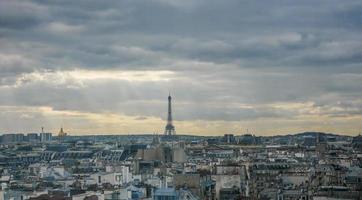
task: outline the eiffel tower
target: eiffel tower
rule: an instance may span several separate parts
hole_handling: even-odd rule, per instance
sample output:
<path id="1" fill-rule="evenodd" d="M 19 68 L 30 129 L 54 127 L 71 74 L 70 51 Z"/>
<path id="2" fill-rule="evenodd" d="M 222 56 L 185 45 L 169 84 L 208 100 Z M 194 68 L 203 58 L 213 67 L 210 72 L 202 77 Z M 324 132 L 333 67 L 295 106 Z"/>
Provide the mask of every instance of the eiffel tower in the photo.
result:
<path id="1" fill-rule="evenodd" d="M 169 93 L 168 100 L 168 111 L 167 126 L 166 124 L 164 135 L 165 135 L 169 136 L 174 135 L 176 134 L 174 124 L 173 126 L 172 117 L 171 100 L 172 100 L 171 96 Z"/>

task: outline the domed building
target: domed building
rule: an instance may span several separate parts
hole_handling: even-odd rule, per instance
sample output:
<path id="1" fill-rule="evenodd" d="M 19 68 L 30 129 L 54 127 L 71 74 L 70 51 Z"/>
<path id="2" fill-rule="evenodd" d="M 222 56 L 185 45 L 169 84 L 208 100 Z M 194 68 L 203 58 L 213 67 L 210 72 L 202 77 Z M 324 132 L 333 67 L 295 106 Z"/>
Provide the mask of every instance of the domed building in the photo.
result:
<path id="1" fill-rule="evenodd" d="M 62 126 L 58 134 L 58 137 L 63 137 L 67 136 L 67 133 L 63 131 L 63 127 Z"/>

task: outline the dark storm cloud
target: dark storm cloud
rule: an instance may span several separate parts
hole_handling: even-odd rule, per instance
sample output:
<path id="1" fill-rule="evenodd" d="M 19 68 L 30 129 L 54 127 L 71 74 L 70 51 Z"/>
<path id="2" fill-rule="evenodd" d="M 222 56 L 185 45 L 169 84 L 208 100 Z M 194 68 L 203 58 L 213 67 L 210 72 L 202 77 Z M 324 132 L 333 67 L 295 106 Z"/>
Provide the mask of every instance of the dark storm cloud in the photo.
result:
<path id="1" fill-rule="evenodd" d="M 167 0 L 137 1 L 130 0 L 118 1 L 57 1 L 36 0 L 32 1 L 0 1 L 0 67 L 1 105 L 42 106 L 49 106 L 57 110 L 75 110 L 88 112 L 108 112 L 113 111 L 136 116 L 151 116 L 164 117 L 164 96 L 170 88 L 178 99 L 178 119 L 235 120 L 265 118 L 291 117 L 299 114 L 294 110 L 279 110 L 265 105 L 283 102 L 291 103 L 314 102 L 317 108 L 322 103 L 324 113 L 333 115 L 336 102 L 350 102 L 350 107 L 340 105 L 338 111 L 349 115 L 358 114 L 362 105 L 357 102 L 361 98 L 362 48 L 361 23 L 362 3 L 358 1 L 317 1 L 313 0 L 288 2 L 282 1 L 216 1 Z M 73 78 L 64 78 L 62 84 L 52 82 L 53 77 L 46 77 L 40 80 L 22 79 L 26 74 L 59 73 L 76 69 L 91 70 L 143 70 L 154 71 L 163 70 L 172 71 L 177 78 L 170 81 L 136 83 L 124 80 L 92 81 L 80 81 Z M 240 103 L 252 106 L 252 108 L 238 107 Z"/>
<path id="2" fill-rule="evenodd" d="M 217 63 L 239 63 L 242 67 L 279 66 L 291 67 L 296 66 L 326 66 L 353 63 L 360 63 L 360 53 L 356 53 L 342 57 L 331 57 L 320 55 L 319 51 L 329 51 L 321 48 L 328 42 L 342 40 L 340 36 L 334 34 L 349 32 L 351 39 L 360 40 L 359 32 L 351 31 L 346 27 L 340 25 L 338 21 L 341 17 L 348 21 L 355 23 L 359 20 L 358 14 L 354 14 L 358 8 L 358 2 L 323 2 L 307 1 L 290 3 L 280 2 L 228 1 L 227 3 L 218 1 L 183 2 L 173 1 L 111 1 L 104 3 L 86 1 L 63 3 L 48 1 L 35 1 L 27 6 L 43 8 L 44 12 L 30 12 L 37 23 L 28 23 L 29 25 L 38 24 L 26 33 L 27 35 L 12 36 L 15 32 L 4 32 L 5 36 L 16 40 L 34 41 L 54 47 L 54 51 L 46 54 L 39 52 L 46 59 L 43 63 L 44 67 L 53 68 L 64 68 L 70 65 L 88 68 L 144 68 L 153 69 L 163 61 L 148 55 L 131 54 L 127 49 L 136 47 L 163 56 Z M 29 19 L 27 12 L 18 12 L 19 18 Z M 18 7 L 24 2 L 14 2 L 6 7 Z M 9 18 L 5 17 L 3 20 L 15 25 Z M 117 47 L 125 51 L 116 51 Z M 33 56 L 42 57 L 39 55 L 28 55 Z"/>
<path id="3" fill-rule="evenodd" d="M 33 27 L 37 25 L 41 22 L 43 18 L 47 17 L 46 14 L 46 8 L 32 3 L 23 1 L 23 2 L 7 0 L 0 1 L 0 27 L 3 29 L 15 29 L 22 30 L 27 29 Z"/>

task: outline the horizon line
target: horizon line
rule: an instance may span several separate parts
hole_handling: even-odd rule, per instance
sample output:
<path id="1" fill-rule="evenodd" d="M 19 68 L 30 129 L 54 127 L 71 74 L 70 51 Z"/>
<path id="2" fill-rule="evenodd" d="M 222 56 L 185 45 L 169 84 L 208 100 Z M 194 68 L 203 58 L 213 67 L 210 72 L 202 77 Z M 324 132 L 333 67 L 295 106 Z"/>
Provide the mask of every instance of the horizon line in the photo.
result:
<path id="1" fill-rule="evenodd" d="M 351 137 L 355 137 L 361 135 L 361 133 L 359 133 L 355 135 L 349 135 L 345 133 L 324 132 L 318 131 L 305 131 L 301 132 L 289 133 L 284 134 L 266 135 L 260 135 L 249 133 L 238 134 L 232 133 L 227 133 L 214 135 L 196 134 L 186 134 L 188 133 L 180 134 L 175 135 L 178 136 L 184 136 L 205 137 L 221 137 L 227 134 L 231 134 L 235 136 L 252 135 L 252 136 L 261 137 L 272 137 L 287 136 L 291 136 L 306 133 L 320 133 L 328 135 L 334 135 Z M 147 133 L 131 133 L 133 134 L 127 133 L 128 134 L 120 133 L 101 133 L 97 134 L 76 134 L 66 135 L 70 137 L 95 136 L 132 136 L 150 136 L 155 135 L 162 136 L 165 134 Z M 32 132 L 24 133 L 18 132 L 20 133 L 0 133 L 0 137 L 1 136 L 9 134 L 23 134 L 25 135 L 34 133 L 39 134 L 42 132 Z M 53 135 L 53 137 L 58 137 L 58 135 Z M 51 132 L 46 132 L 44 133 L 48 133 L 55 134 Z"/>

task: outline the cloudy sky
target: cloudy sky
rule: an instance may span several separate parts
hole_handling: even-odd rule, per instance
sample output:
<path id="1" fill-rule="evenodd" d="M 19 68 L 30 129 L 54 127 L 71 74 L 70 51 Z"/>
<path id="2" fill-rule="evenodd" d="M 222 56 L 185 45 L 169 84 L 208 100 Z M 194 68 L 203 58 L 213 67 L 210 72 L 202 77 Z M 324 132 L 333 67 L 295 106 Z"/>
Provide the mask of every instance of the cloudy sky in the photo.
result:
<path id="1" fill-rule="evenodd" d="M 258 1 L 228 0 L 115 0 L 104 1 L 74 0 L 55 1 L 50 0 L 0 0 L 0 133 L 39 131 L 42 125 L 48 131 L 56 133 L 62 125 L 69 134 L 122 134 L 163 132 L 165 124 L 168 90 L 172 94 L 174 102 L 174 122 L 178 134 L 220 135 L 226 133 L 242 134 L 248 131 L 258 135 L 284 134 L 305 131 L 323 131 L 355 135 L 362 131 L 362 2 L 349 0 Z"/>

